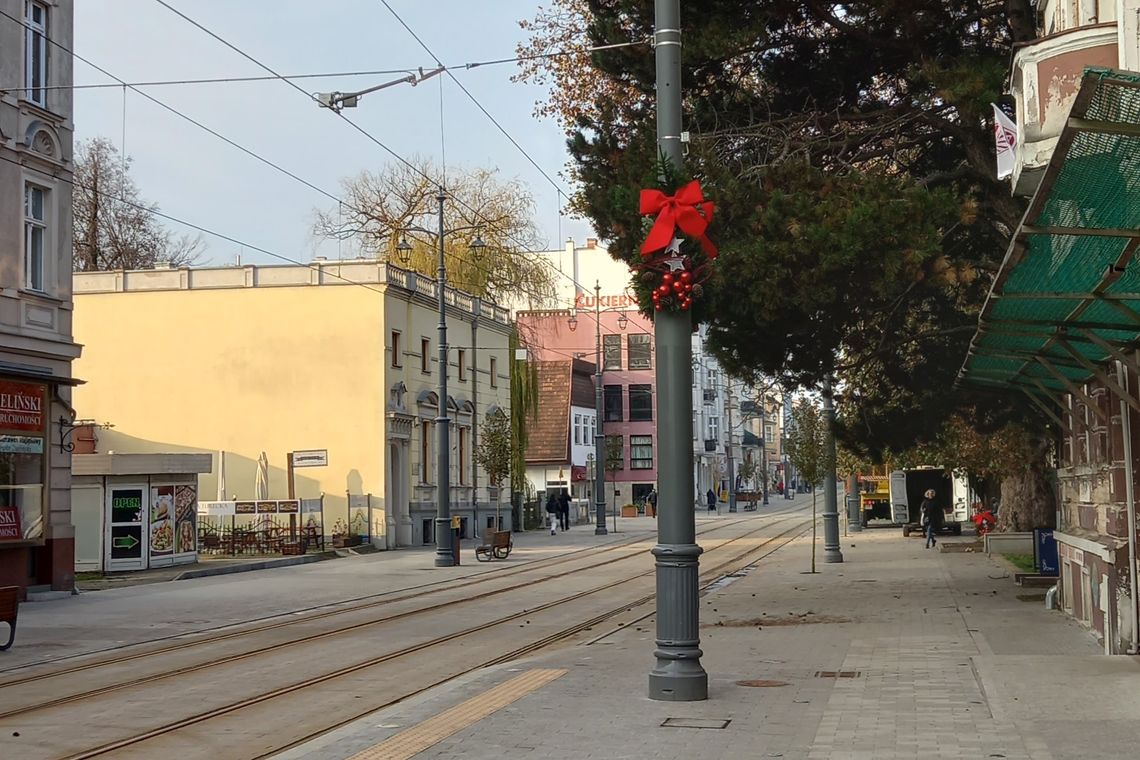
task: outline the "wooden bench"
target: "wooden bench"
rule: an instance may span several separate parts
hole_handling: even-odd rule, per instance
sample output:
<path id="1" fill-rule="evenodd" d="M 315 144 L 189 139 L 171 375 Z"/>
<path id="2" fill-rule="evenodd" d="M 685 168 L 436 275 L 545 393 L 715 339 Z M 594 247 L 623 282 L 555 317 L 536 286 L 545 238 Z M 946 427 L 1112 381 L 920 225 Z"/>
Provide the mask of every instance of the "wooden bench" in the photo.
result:
<path id="1" fill-rule="evenodd" d="M 511 531 L 489 531 L 484 533 L 484 543 L 475 549 L 476 559 L 480 561 L 489 561 L 493 558 L 498 559 L 504 559 L 508 557 L 513 547 Z"/>
<path id="2" fill-rule="evenodd" d="M 0 588 L 0 621 L 9 624 L 9 634 L 7 643 L 0 645 L 0 651 L 7 651 L 14 642 L 17 620 L 19 600 L 19 588 L 14 586 Z"/>

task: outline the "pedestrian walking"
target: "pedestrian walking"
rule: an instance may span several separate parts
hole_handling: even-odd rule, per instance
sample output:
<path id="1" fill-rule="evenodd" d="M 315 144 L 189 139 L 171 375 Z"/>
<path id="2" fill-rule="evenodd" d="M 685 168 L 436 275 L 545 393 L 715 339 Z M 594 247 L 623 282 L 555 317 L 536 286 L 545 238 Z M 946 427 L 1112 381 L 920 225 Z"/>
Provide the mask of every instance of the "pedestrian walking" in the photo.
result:
<path id="1" fill-rule="evenodd" d="M 717 504 L 716 495 L 711 488 L 707 492 L 706 497 L 708 509 L 709 512 L 716 510 Z"/>
<path id="2" fill-rule="evenodd" d="M 933 501 L 937 493 L 932 489 L 925 491 L 925 497 L 920 506 L 920 518 L 926 538 L 925 548 L 931 548 L 937 544 L 936 534 L 943 526 L 943 510 Z"/>
<path id="3" fill-rule="evenodd" d="M 558 498 L 558 510 L 559 526 L 562 531 L 566 531 L 569 529 L 570 499 L 568 492 L 563 489 Z"/>
<path id="4" fill-rule="evenodd" d="M 656 517 L 658 495 L 656 490 L 654 487 L 645 498 L 650 507 L 650 512 L 652 517 Z"/>
<path id="5" fill-rule="evenodd" d="M 548 495 L 545 509 L 547 513 L 551 535 L 555 535 L 557 531 L 559 506 L 555 494 L 551 491 Z"/>

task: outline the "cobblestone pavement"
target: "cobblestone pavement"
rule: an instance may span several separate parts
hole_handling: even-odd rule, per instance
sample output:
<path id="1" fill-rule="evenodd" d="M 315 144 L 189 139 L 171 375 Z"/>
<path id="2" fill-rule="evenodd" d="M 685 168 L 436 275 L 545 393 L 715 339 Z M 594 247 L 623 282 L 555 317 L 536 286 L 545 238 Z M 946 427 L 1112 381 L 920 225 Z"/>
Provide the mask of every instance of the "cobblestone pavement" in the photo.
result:
<path id="1" fill-rule="evenodd" d="M 798 540 L 702 599 L 702 659 L 710 679 L 710 699 L 697 703 L 657 703 L 646 698 L 647 676 L 653 664 L 653 619 L 646 619 L 605 638 L 478 673 L 347 726 L 280 756 L 289 760 L 348 757 L 465 701 L 477 702 L 488 689 L 532 668 L 566 668 L 567 674 L 417 754 L 415 758 L 541 758 L 545 760 L 596 758 L 797 758 L 801 760 L 877 760 L 891 758 L 1027 758 L 1049 760 L 1121 757 L 1132 751 L 1140 707 L 1136 692 L 1140 668 L 1134 658 L 1107 657 L 1087 631 L 1035 599 L 1022 602 L 1006 563 L 981 554 L 926 551 L 919 539 L 903 539 L 898 530 L 875 530 L 842 539 L 846 563 L 820 566 L 817 574 L 808 574 L 810 544 Z M 1103 688 L 1114 706 L 1107 711 L 1094 694 Z M 1069 699 L 1069 687 L 1087 696 Z"/>

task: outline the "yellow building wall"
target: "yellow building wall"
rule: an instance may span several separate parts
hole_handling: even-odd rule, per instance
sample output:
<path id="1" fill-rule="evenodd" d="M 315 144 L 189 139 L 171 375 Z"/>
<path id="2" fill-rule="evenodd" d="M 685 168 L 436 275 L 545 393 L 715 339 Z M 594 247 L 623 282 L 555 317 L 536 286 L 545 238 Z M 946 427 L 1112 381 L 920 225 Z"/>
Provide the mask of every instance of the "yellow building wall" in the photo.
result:
<path id="1" fill-rule="evenodd" d="M 287 497 L 286 453 L 299 449 L 328 449 L 329 467 L 296 470 L 296 495 L 305 499 L 325 494 L 325 531 L 330 532 L 336 519 L 347 519 L 346 492 L 374 494 L 374 502 L 384 494 L 385 335 L 382 286 L 372 289 L 348 286 L 304 286 L 206 290 L 148 291 L 77 295 L 75 299 L 75 336 L 85 348 L 74 375 L 87 382 L 76 389 L 74 403 L 78 416 L 115 426 L 99 432 L 100 452 L 214 452 L 214 473 L 201 476 L 201 497 L 213 500 L 217 487 L 217 450 L 226 450 L 226 495 L 247 498 L 254 496 L 257 457 L 264 450 L 270 463 L 269 498 Z"/>

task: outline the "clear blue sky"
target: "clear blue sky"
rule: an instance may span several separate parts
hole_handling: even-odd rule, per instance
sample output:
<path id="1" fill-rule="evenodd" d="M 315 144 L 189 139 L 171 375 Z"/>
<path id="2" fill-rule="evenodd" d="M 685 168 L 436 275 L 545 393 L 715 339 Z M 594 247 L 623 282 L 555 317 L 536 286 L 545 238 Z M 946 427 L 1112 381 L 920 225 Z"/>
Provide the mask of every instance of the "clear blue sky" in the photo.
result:
<path id="1" fill-rule="evenodd" d="M 314 255 L 337 256 L 336 243 L 318 241 L 310 232 L 315 208 L 332 208 L 332 202 L 129 91 L 126 96 L 125 146 L 133 161 L 132 173 L 145 198 L 163 211 L 304 262 Z M 377 0 L 168 0 L 174 7 L 283 74 L 430 67 L 435 63 Z M 392 160 L 378 147 L 281 81 L 154 87 L 146 92 L 333 194 L 340 195 L 339 179 L 366 169 L 377 170 Z M 126 81 L 260 75 L 266 73 L 152 0 L 81 0 L 75 3 L 75 51 Z M 393 7 L 446 64 L 511 57 L 523 35 L 516 22 L 533 16 L 540 3 L 518 0 L 389 0 Z M 443 83 L 447 164 L 498 168 L 506 178 L 519 178 L 530 187 L 538 203 L 537 221 L 551 247 L 559 245 L 558 199 L 553 187 L 446 76 Z M 544 89 L 509 82 L 518 66 L 507 64 L 456 73 L 463 83 L 564 190 L 570 190 L 560 177 L 566 161 L 564 138 L 555 122 L 532 117 L 533 103 L 546 95 Z M 418 154 L 440 160 L 439 82 L 433 79 L 415 88 L 404 84 L 369 96 L 344 113 L 405 158 Z M 125 132 L 121 88 L 76 91 L 75 118 L 77 139 L 105 136 L 119 146 Z M 380 76 L 333 80 L 300 80 L 305 91 L 353 91 L 394 77 Z M 234 244 L 205 237 L 211 262 L 232 262 L 238 251 Z M 573 236 L 581 243 L 591 233 L 584 220 L 561 219 L 561 239 Z M 74 79 L 77 84 L 110 80 L 77 60 Z M 270 262 L 269 257 L 245 250 L 243 262 Z"/>

